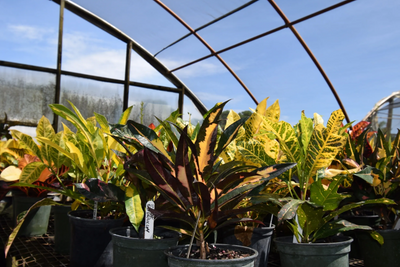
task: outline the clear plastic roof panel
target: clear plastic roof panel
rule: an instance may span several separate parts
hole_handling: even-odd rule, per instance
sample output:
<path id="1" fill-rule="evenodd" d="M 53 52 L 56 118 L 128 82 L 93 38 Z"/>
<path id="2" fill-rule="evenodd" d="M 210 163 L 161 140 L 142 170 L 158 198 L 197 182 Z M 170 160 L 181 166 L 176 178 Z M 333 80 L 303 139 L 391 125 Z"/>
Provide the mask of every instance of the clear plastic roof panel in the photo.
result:
<path id="1" fill-rule="evenodd" d="M 239 82 L 243 83 L 258 101 L 270 96 L 269 105 L 279 98 L 282 114 L 281 118 L 293 123 L 298 122 L 302 109 L 310 118 L 315 111 L 327 120 L 331 112 L 340 108 L 329 87 L 312 60 L 272 5 L 273 0 L 223 0 L 175 1 L 119 0 L 115 1 L 67 0 L 78 5 L 97 16 L 131 38 L 169 69 L 210 109 L 215 103 L 231 99 L 227 107 L 239 112 L 256 106 L 255 102 Z M 351 2 L 293 25 L 296 29 L 328 76 L 342 101 L 351 121 L 360 121 L 378 100 L 399 89 L 400 79 L 398 72 L 400 68 L 400 2 L 387 0 L 365 0 Z M 94 74 L 99 68 L 95 66 L 83 70 L 85 64 L 91 61 L 99 66 L 107 65 L 110 69 L 105 75 L 109 77 L 123 77 L 126 44 L 90 25 L 85 25 L 82 18 L 74 27 L 71 13 L 65 17 L 65 38 L 69 37 L 73 40 L 86 31 L 84 37 L 90 39 L 91 49 L 74 57 L 83 59 L 79 71 Z M 277 5 L 291 22 L 342 2 L 337 0 L 321 1 L 274 0 Z M 155 72 L 141 75 L 141 63 L 135 63 L 136 54 L 132 54 L 131 80 L 168 86 L 172 85 Z M 5 0 L 0 1 L 3 12 L 13 13 L 22 20 L 27 10 L 19 10 L 15 4 Z M 16 40 L 11 40 L 6 44 L 0 44 L 0 59 L 26 63 L 30 54 L 11 60 L 1 52 L 8 51 Z M 17 21 L 9 15 L 1 19 L 0 38 L 4 38 L 10 29 L 8 25 Z M 38 1 L 44 6 L 58 15 L 58 5 L 50 1 Z M 30 23 L 38 29 L 48 22 L 35 13 L 36 23 Z M 67 59 L 62 67 L 72 71 Z M 220 52 L 219 57 L 211 56 L 212 51 Z M 199 38 L 190 33 L 190 29 L 195 29 Z M 208 57 L 195 63 L 191 62 L 203 57 Z M 253 42 L 241 43 L 253 37 Z M 33 64 L 40 66 L 44 64 L 39 61 Z M 180 18 L 188 27 L 180 23 Z M 169 10 L 178 16 L 173 17 Z M 76 47 L 76 52 L 83 47 Z M 104 58 L 100 65 L 99 58 Z M 231 12 L 229 16 L 220 18 Z M 122 66 L 116 66 L 120 61 Z"/>

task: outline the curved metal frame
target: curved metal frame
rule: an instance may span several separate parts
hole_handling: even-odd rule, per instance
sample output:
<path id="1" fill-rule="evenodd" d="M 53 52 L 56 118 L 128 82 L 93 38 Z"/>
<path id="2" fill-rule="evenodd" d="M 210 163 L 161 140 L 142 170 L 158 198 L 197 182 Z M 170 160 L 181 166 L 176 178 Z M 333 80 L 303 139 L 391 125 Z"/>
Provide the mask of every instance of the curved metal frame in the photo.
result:
<path id="1" fill-rule="evenodd" d="M 63 20 L 63 12 L 64 8 L 70 11 L 122 41 L 127 44 L 127 51 L 125 71 L 124 109 L 125 108 L 129 91 L 128 85 L 132 82 L 129 80 L 130 60 L 130 51 L 132 49 L 175 86 L 180 95 L 178 104 L 181 111 L 183 110 L 183 97 L 185 95 L 191 99 L 198 110 L 203 114 L 207 112 L 207 108 L 204 105 L 186 85 L 177 77 L 172 73 L 175 71 L 193 64 L 213 56 L 217 58 L 241 85 L 257 105 L 257 100 L 246 86 L 225 61 L 221 58 L 220 54 L 234 48 L 255 40 L 286 28 L 291 30 L 308 54 L 324 78 L 340 107 L 343 111 L 348 122 L 351 122 L 346 111 L 335 89 L 321 66 L 293 25 L 354 1 L 356 0 L 346 0 L 297 20 L 290 22 L 282 11 L 273 0 L 267 0 L 284 21 L 284 25 L 221 50 L 216 51 L 196 32 L 199 30 L 248 6 L 258 0 L 253 0 L 248 2 L 242 6 L 197 29 L 193 29 L 167 6 L 159 0 L 153 0 L 189 30 L 189 35 L 194 35 L 211 53 L 208 55 L 171 70 L 165 66 L 148 51 L 129 36 L 111 24 L 94 14 L 73 2 L 69 0 L 51 0 L 60 5 L 60 14 L 59 47 L 57 66 L 57 74 L 58 80 L 62 72 L 61 67 L 62 28 Z M 59 96 L 59 86 L 57 87 L 55 100 L 57 103 Z M 177 43 L 185 38 L 181 38 L 172 44 L 160 51 L 160 52 Z"/>
<path id="2" fill-rule="evenodd" d="M 191 99 L 198 110 L 203 114 L 207 112 L 207 108 L 205 106 L 185 84 L 177 77 L 173 74 L 157 59 L 149 52 L 143 47 L 130 37 L 117 28 L 101 18 L 91 12 L 76 4 L 68 0 L 51 0 L 59 5 L 63 1 L 65 1 L 65 8 L 70 11 L 96 26 L 100 28 L 111 35 L 124 42 L 128 44 L 131 42 L 132 44 L 132 49 L 147 62 L 181 91 L 181 94 L 185 93 L 185 95 Z"/>

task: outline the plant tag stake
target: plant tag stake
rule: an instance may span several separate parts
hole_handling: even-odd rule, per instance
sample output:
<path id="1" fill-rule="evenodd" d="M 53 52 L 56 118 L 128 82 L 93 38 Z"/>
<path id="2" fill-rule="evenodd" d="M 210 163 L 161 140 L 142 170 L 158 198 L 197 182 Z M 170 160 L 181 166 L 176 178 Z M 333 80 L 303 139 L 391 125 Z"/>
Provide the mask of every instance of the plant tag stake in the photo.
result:
<path id="1" fill-rule="evenodd" d="M 295 218 L 295 220 L 298 226 L 298 230 L 300 236 L 301 234 L 302 236 L 303 230 L 300 226 L 298 221 L 298 217 L 296 213 Z M 293 243 L 299 243 L 295 235 L 293 235 Z"/>
<path id="2" fill-rule="evenodd" d="M 93 217 L 94 220 L 97 220 L 97 213 L 98 205 L 98 201 L 94 201 Z"/>
<path id="3" fill-rule="evenodd" d="M 154 209 L 155 207 L 155 206 L 154 202 L 150 200 L 146 204 L 145 223 L 144 239 L 153 239 L 154 229 L 154 217 L 152 213 L 151 213 L 149 209 Z"/>

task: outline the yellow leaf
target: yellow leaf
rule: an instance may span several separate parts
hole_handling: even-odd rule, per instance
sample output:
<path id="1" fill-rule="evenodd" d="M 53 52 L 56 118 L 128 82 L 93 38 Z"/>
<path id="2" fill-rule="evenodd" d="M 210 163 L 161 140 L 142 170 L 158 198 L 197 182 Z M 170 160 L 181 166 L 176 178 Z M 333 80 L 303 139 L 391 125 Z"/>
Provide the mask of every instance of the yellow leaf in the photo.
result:
<path id="1" fill-rule="evenodd" d="M 5 182 L 10 182 L 18 180 L 22 171 L 22 170 L 14 166 L 9 166 L 2 171 L 0 175 L 0 180 L 7 181 Z"/>
<path id="2" fill-rule="evenodd" d="M 265 116 L 268 119 L 274 122 L 278 122 L 280 118 L 280 109 L 279 102 L 277 99 L 271 106 L 266 109 Z"/>

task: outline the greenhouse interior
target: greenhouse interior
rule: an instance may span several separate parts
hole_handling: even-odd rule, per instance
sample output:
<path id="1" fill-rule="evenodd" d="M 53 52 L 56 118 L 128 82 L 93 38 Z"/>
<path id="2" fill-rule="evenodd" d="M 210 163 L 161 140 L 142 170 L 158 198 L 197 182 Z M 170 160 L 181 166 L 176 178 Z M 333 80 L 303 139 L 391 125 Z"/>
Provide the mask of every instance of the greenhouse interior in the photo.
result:
<path id="1" fill-rule="evenodd" d="M 124 0 L 104 1 L 82 0 L 0 0 L 0 124 L 1 128 L 0 167 L 0 219 L 3 254 L 0 266 L 183 266 L 220 266 L 222 260 L 229 266 L 396 266 L 400 260 L 400 66 L 400 2 L 385 0 L 307 0 L 202 0 L 192 1 L 156 0 Z M 324 242 L 334 254 L 304 257 L 303 248 L 313 250 Z M 84 220 L 94 224 L 82 231 Z M 152 241 L 148 243 L 127 243 L 133 240 Z M 166 246 L 158 248 L 150 247 L 151 242 Z M 18 208 L 16 200 L 20 198 L 25 200 Z M 28 230 L 30 225 L 45 228 Z M 112 226 L 96 225 L 107 221 Z M 218 249 L 218 258 L 211 253 Z"/>

